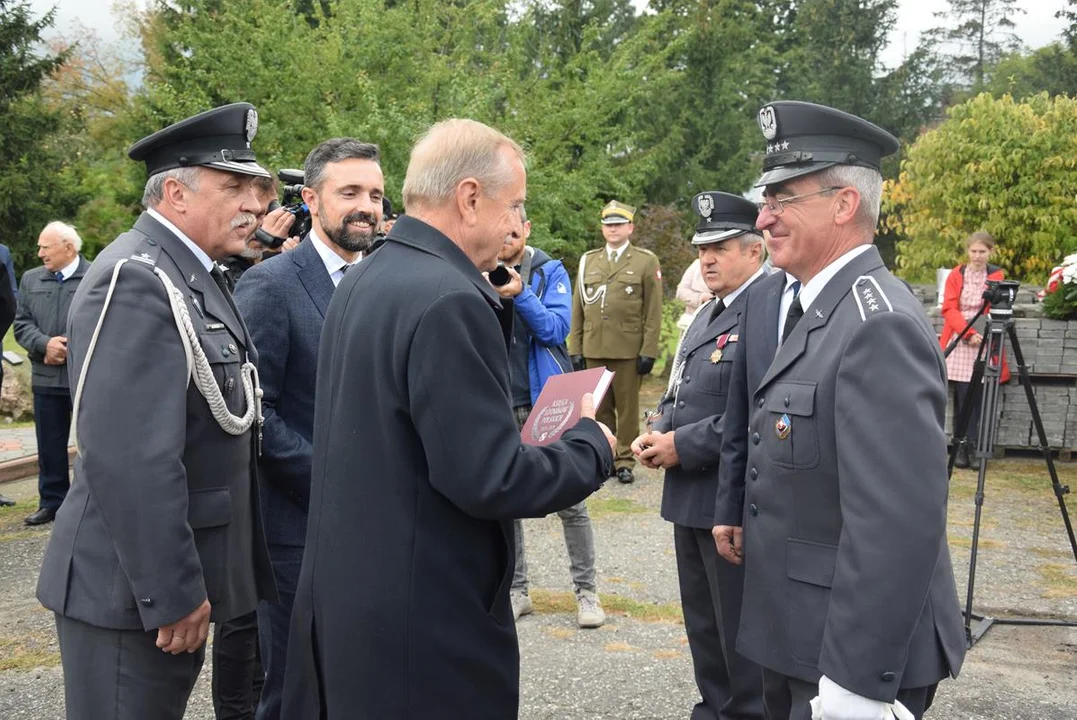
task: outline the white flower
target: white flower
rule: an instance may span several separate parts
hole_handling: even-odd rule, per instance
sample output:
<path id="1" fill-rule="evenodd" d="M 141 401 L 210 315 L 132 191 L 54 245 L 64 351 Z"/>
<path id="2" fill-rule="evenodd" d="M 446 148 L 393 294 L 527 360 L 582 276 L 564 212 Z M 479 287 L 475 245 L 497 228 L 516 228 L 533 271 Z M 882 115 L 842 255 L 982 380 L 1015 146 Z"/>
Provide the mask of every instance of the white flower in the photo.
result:
<path id="1" fill-rule="evenodd" d="M 1075 253 L 1065 257 L 1062 263 L 1063 266 L 1069 266 L 1077 264 L 1077 253 Z"/>
<path id="2" fill-rule="evenodd" d="M 1072 264 L 1064 267 L 1062 274 L 1064 284 L 1069 284 L 1077 282 L 1077 265 Z"/>

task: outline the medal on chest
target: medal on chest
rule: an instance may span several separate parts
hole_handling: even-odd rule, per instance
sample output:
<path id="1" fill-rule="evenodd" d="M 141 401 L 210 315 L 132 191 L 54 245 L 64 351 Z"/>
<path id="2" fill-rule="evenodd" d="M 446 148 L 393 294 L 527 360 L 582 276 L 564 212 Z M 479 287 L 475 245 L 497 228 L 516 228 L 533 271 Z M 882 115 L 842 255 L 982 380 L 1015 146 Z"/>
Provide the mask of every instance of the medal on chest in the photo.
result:
<path id="1" fill-rule="evenodd" d="M 783 414 L 778 420 L 775 425 L 775 430 L 777 437 L 781 440 L 787 439 L 791 431 L 791 421 L 788 414 Z"/>
<path id="2" fill-rule="evenodd" d="M 715 350 L 711 354 L 709 359 L 712 364 L 717 364 L 722 359 L 725 347 L 732 342 L 737 342 L 739 338 L 738 334 L 724 333 L 717 338 Z"/>

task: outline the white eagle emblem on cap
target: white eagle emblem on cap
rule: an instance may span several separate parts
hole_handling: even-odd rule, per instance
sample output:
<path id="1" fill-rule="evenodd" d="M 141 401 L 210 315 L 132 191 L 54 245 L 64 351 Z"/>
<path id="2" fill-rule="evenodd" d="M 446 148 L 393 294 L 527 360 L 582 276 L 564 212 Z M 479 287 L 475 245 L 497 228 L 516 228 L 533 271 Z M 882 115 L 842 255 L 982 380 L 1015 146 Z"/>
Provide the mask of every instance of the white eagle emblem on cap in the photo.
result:
<path id="1" fill-rule="evenodd" d="M 759 113 L 759 123 L 764 137 L 768 140 L 772 140 L 776 137 L 778 129 L 776 115 L 773 107 L 768 105 L 763 107 Z"/>
<path id="2" fill-rule="evenodd" d="M 257 111 L 253 109 L 247 110 L 245 130 L 248 148 L 256 135 L 258 124 L 258 118 Z"/>
<path id="3" fill-rule="evenodd" d="M 699 197 L 698 202 L 698 210 L 701 216 L 708 220 L 709 220 L 714 208 L 712 196 L 704 194 Z"/>

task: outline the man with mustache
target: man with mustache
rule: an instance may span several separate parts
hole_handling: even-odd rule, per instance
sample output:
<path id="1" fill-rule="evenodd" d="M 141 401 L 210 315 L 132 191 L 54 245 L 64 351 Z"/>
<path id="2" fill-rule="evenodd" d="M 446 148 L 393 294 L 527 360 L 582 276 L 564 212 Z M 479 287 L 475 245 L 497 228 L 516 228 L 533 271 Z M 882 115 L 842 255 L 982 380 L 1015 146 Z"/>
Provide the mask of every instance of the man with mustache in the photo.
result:
<path id="1" fill-rule="evenodd" d="M 213 262 L 242 251 L 259 208 L 251 179 L 269 174 L 257 164 L 250 146 L 258 125 L 253 106 L 239 102 L 190 117 L 137 142 L 127 152 L 133 160 L 146 162 L 149 177 L 142 200 L 147 212 L 97 256 L 74 296 L 66 329 L 78 451 L 71 488 L 57 515 L 38 583 L 37 597 L 55 616 L 64 675 L 67 716 L 70 720 L 181 720 L 203 662 L 210 622 L 226 622 L 252 612 L 260 598 L 275 599 L 276 594 L 264 538 L 254 473 L 259 436 L 255 347 Z"/>
<path id="2" fill-rule="evenodd" d="M 263 391 L 264 441 L 259 467 L 267 539 L 281 602 L 260 604 L 258 624 L 266 676 L 257 713 L 258 720 L 275 720 L 281 717 L 280 705 L 292 604 L 304 550 L 310 492 L 315 391 L 319 344 L 326 311 L 335 288 L 345 273 L 370 247 L 382 218 L 384 187 L 378 146 L 348 138 L 334 138 L 321 143 L 308 156 L 303 170 L 307 186 L 301 191 L 314 219 L 310 233 L 293 251 L 268 259 L 245 272 L 236 286 L 236 301 L 260 352 L 259 371 Z"/>

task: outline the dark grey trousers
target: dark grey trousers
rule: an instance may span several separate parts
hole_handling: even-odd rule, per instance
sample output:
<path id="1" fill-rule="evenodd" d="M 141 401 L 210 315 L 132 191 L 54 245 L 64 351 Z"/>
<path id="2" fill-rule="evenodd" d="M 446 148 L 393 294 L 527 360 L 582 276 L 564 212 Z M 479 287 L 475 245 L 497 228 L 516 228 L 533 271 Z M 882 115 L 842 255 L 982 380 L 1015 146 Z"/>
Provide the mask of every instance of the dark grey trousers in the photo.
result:
<path id="1" fill-rule="evenodd" d="M 761 667 L 737 653 L 735 648 L 741 613 L 743 590 L 743 567 L 731 565 L 719 556 L 710 531 L 674 524 L 674 540 L 683 613 L 697 684 L 701 697 L 691 714 L 691 720 L 757 720 L 763 718 L 763 692 Z"/>
<path id="2" fill-rule="evenodd" d="M 818 684 L 808 682 L 763 668 L 763 679 L 766 720 L 811 720 L 810 702 L 818 693 Z M 921 720 L 932 703 L 938 684 L 932 686 L 899 690 L 896 698 L 912 713 L 917 720 Z"/>
<path id="3" fill-rule="evenodd" d="M 205 646 L 194 653 L 168 654 L 156 647 L 157 632 L 129 631 L 100 628 L 57 614 L 56 620 L 64 677 L 67 720 L 182 720 L 193 687 L 204 662 Z"/>

